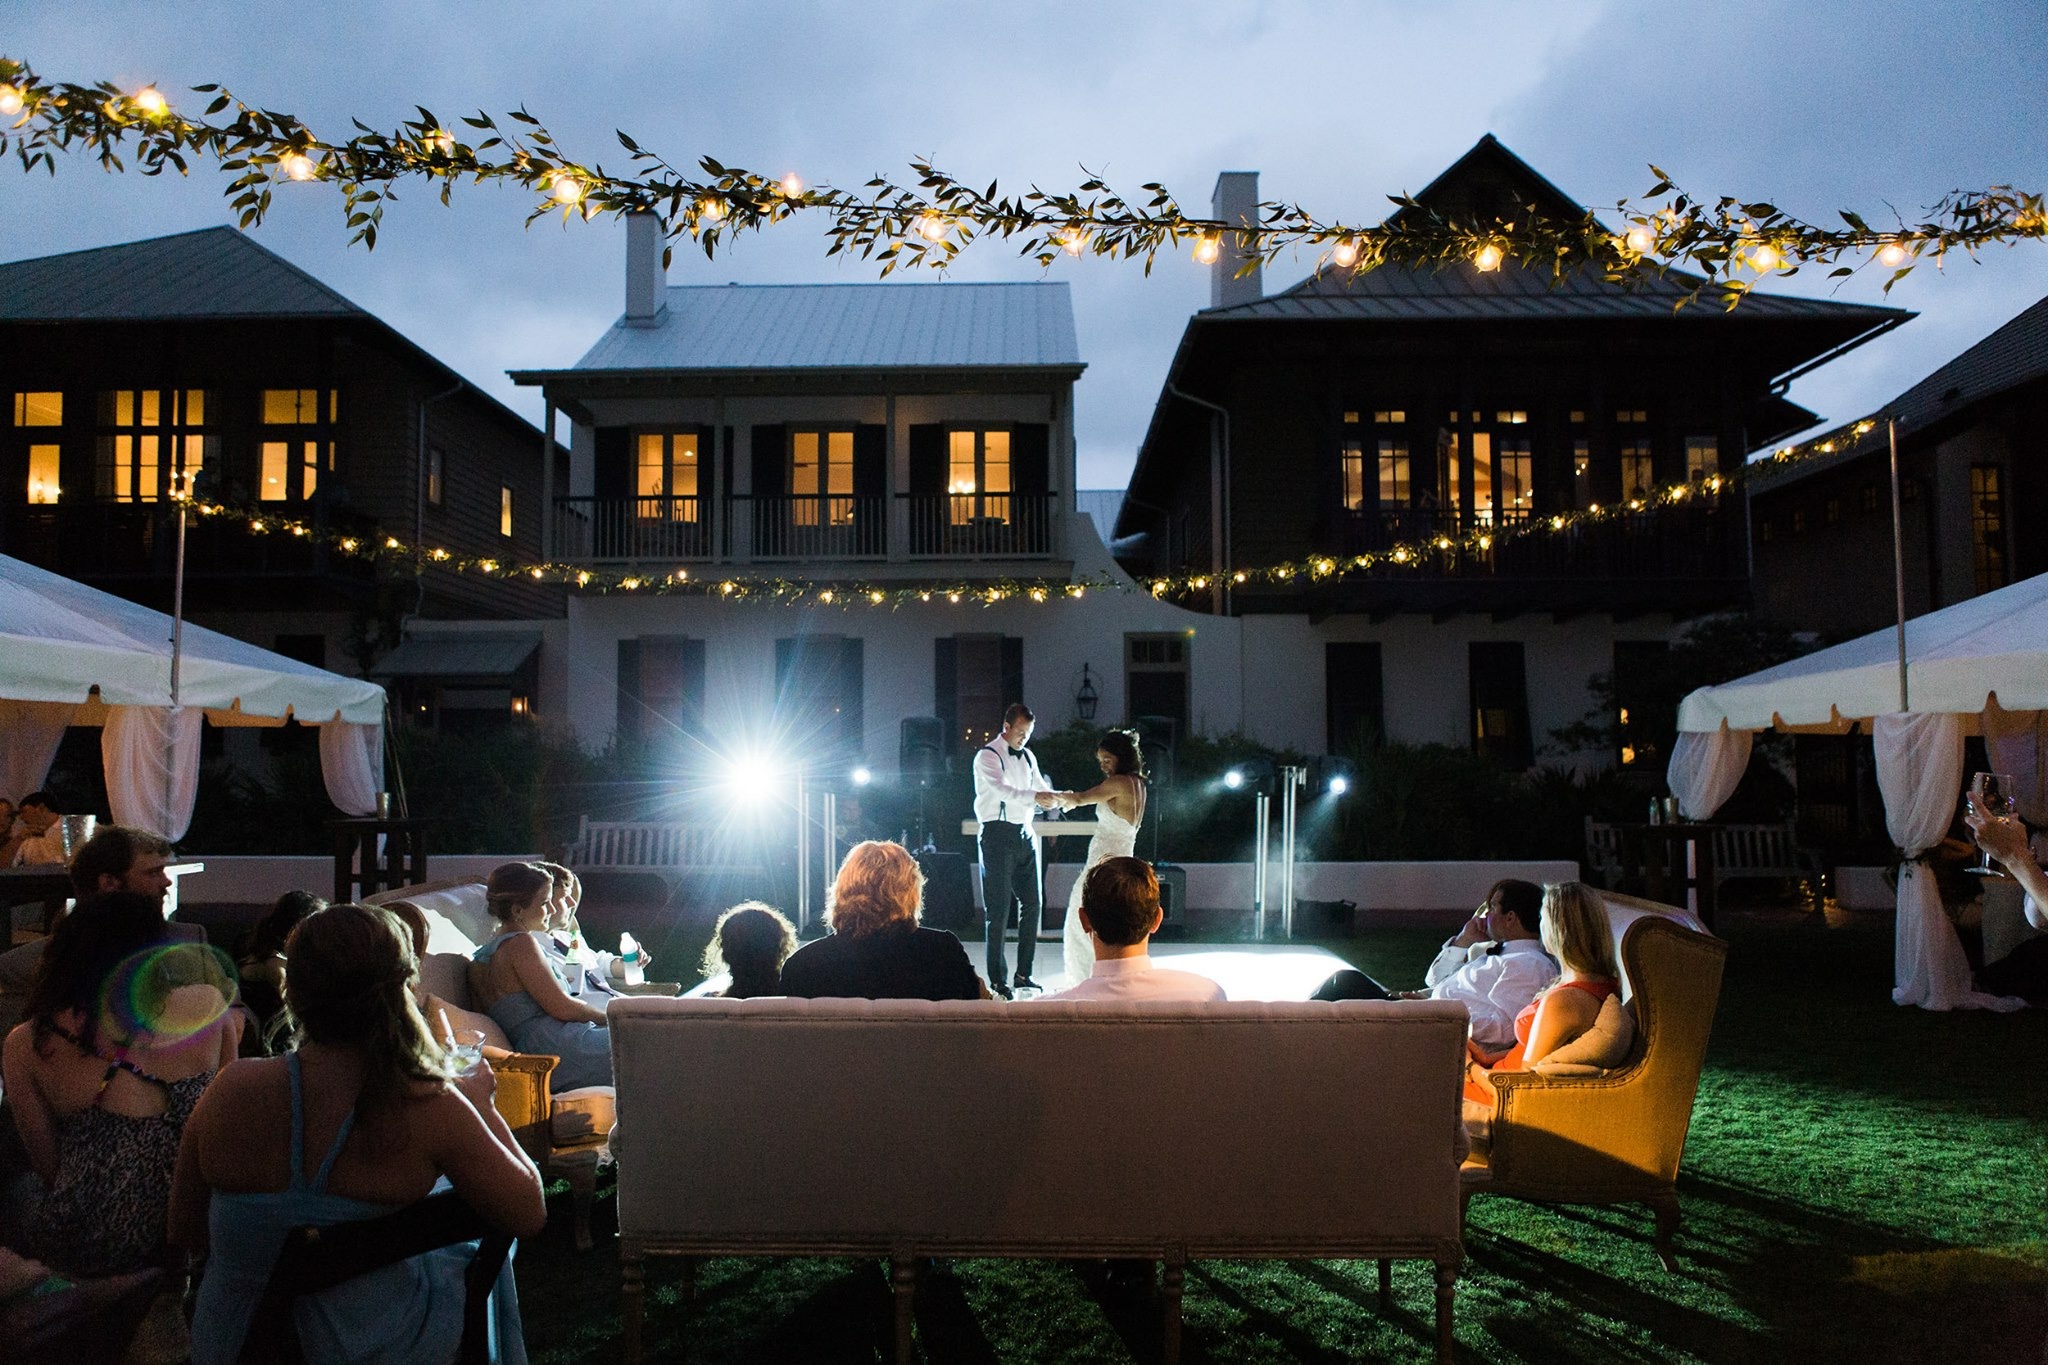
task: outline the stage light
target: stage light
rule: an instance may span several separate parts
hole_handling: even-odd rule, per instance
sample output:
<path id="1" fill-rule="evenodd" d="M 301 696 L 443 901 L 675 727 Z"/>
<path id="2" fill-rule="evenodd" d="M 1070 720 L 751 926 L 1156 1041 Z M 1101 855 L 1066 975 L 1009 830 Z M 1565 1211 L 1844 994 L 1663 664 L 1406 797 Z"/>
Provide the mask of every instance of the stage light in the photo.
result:
<path id="1" fill-rule="evenodd" d="M 732 798 L 747 804 L 757 804 L 771 794 L 781 775 L 772 760 L 757 752 L 746 752 L 725 757 L 723 787 Z"/>
<path id="2" fill-rule="evenodd" d="M 851 773 L 851 779 L 856 786 L 867 786 L 873 781 L 873 775 L 872 770 L 863 765 L 855 767 Z"/>
<path id="3" fill-rule="evenodd" d="M 1237 768 L 1232 768 L 1225 773 L 1223 779 L 1224 786 L 1232 790 L 1239 790 L 1244 786 L 1245 776 L 1242 770 Z"/>
<path id="4" fill-rule="evenodd" d="M 1342 795 L 1349 790 L 1349 780 L 1341 775 L 1332 778 L 1328 785 L 1329 792 L 1334 795 Z"/>
<path id="5" fill-rule="evenodd" d="M 1340 798 L 1357 787 L 1358 773 L 1356 764 L 1347 758 L 1335 755 L 1326 755 L 1316 761 L 1314 774 L 1315 784 L 1323 794 Z"/>

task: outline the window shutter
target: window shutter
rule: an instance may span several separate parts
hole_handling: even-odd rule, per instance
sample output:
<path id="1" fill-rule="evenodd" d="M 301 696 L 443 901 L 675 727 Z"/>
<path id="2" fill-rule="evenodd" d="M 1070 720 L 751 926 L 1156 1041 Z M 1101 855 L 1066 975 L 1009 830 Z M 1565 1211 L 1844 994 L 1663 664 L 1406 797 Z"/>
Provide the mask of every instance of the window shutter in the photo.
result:
<path id="1" fill-rule="evenodd" d="M 786 428 L 781 424 L 768 424 L 751 427 L 752 492 L 755 497 L 778 497 L 788 493 L 788 462 Z"/>
<path id="2" fill-rule="evenodd" d="M 887 452 L 887 428 L 879 424 L 863 424 L 856 427 L 854 435 L 854 492 L 857 497 L 877 499 L 884 497 L 887 484 L 886 462 Z"/>
<path id="3" fill-rule="evenodd" d="M 625 427 L 598 427 L 595 432 L 595 446 L 593 470 L 593 492 L 598 499 L 626 499 L 634 496 L 631 432 Z"/>
<path id="4" fill-rule="evenodd" d="M 1024 700 L 1023 658 L 1023 638 L 1004 636 L 1001 643 L 1001 673 L 1002 703 L 1006 708 L 1010 703 Z"/>
<path id="5" fill-rule="evenodd" d="M 637 741 L 641 735 L 640 669 L 640 641 L 636 638 L 625 638 L 617 642 L 617 704 L 616 735 L 622 741 Z"/>
<path id="6" fill-rule="evenodd" d="M 942 636 L 934 640 L 934 712 L 940 722 L 947 752 L 959 743 L 958 684 L 956 644 L 954 637 Z"/>
<path id="7" fill-rule="evenodd" d="M 1041 496 L 1050 491 L 1050 428 L 1044 424 L 1019 424 L 1014 428 L 1012 438 L 1012 475 L 1016 491 L 1023 496 Z"/>
<path id="8" fill-rule="evenodd" d="M 948 481 L 946 428 L 937 424 L 917 424 L 909 428 L 909 492 L 917 496 L 934 497 L 946 494 Z"/>

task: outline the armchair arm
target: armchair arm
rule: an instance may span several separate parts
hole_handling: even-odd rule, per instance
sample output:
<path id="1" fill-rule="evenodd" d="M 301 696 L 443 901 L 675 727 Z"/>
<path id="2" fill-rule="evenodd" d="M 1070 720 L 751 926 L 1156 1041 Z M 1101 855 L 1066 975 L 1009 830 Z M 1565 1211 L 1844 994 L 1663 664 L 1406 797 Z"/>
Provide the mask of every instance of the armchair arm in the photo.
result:
<path id="1" fill-rule="evenodd" d="M 1671 1113 L 1674 1103 L 1640 1062 L 1618 1070 L 1581 1075 L 1560 1075 L 1531 1072 L 1496 1073 L 1492 1078 L 1496 1093 L 1489 1162 L 1494 1186 L 1566 1199 L 1576 1193 L 1622 1187 L 1668 1187 L 1675 1176 L 1690 1115 L 1689 1095 L 1684 1113 Z"/>
<path id="2" fill-rule="evenodd" d="M 552 1105 L 550 1078 L 560 1059 L 552 1055 L 512 1053 L 490 1060 L 496 1083 L 494 1103 L 521 1146 L 536 1163 L 545 1167 L 551 1146 L 550 1124 Z"/>

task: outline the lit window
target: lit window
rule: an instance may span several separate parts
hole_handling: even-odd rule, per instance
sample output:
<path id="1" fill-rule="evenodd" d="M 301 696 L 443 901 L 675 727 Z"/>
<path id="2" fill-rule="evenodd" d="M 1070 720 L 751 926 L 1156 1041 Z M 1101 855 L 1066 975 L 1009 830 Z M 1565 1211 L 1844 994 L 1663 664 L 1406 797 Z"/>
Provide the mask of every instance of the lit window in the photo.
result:
<path id="1" fill-rule="evenodd" d="M 1971 529 L 1976 591 L 1982 593 L 2004 586 L 2009 579 L 2003 514 L 2002 469 L 1996 464 L 1978 464 L 1971 467 Z"/>
<path id="2" fill-rule="evenodd" d="M 98 396 L 98 428 L 95 479 L 97 496 L 113 501 L 153 501 L 178 492 L 178 480 L 195 480 L 216 450 L 217 437 L 206 430 L 210 406 L 202 390 L 103 390 Z"/>
<path id="3" fill-rule="evenodd" d="M 1517 513 L 1526 514 L 1532 503 L 1532 482 L 1533 462 L 1529 440 L 1525 437 L 1505 437 L 1500 442 L 1496 459 L 1495 482 L 1499 503 L 1505 517 Z"/>
<path id="4" fill-rule="evenodd" d="M 50 427 L 62 425 L 63 398 L 62 392 L 19 392 L 14 395 L 13 414 L 13 425 L 17 427 Z"/>
<path id="5" fill-rule="evenodd" d="M 1568 419 L 1571 424 L 1584 424 L 1586 417 L 1584 410 L 1571 410 L 1568 415 Z"/>
<path id="6" fill-rule="evenodd" d="M 1699 482 L 1705 480 L 1719 473 L 1718 440 L 1713 436 L 1694 435 L 1685 438 L 1686 469 L 1688 482 Z"/>
<path id="7" fill-rule="evenodd" d="M 53 444 L 38 444 L 29 446 L 28 503 L 38 505 L 54 505 L 59 501 L 60 459 L 60 447 Z"/>
<path id="8" fill-rule="evenodd" d="M 1648 442 L 1631 441 L 1622 444 L 1620 457 L 1622 476 L 1622 495 L 1624 499 L 1634 499 L 1648 496 L 1653 487 L 1653 462 Z"/>
<path id="9" fill-rule="evenodd" d="M 1644 410 L 1617 410 L 1615 417 L 1616 423 L 1627 424 L 1639 424 L 1648 422 L 1648 413 Z"/>
<path id="10" fill-rule="evenodd" d="M 696 432 L 674 433 L 641 433 L 637 439 L 636 474 L 637 515 L 644 520 L 665 520 L 695 523 L 699 518 L 699 436 Z"/>
<path id="11" fill-rule="evenodd" d="M 1347 411 L 1343 413 L 1342 419 L 1345 424 L 1358 424 L 1361 420 L 1361 413 L 1357 411 Z"/>
<path id="12" fill-rule="evenodd" d="M 853 431 L 844 429 L 828 431 L 796 431 L 791 436 L 791 492 L 797 500 L 793 509 L 793 524 L 800 526 L 849 525 L 853 523 Z"/>
<path id="13" fill-rule="evenodd" d="M 1573 444 L 1573 470 L 1575 506 L 1583 509 L 1591 505 L 1590 442 L 1584 439 L 1574 439 Z"/>
<path id="14" fill-rule="evenodd" d="M 1341 456 L 1341 497 L 1345 511 L 1358 512 L 1365 510 L 1363 447 L 1360 441 L 1353 439 L 1345 442 Z"/>
<path id="15" fill-rule="evenodd" d="M 513 490 L 507 486 L 501 486 L 499 533 L 502 537 L 511 537 L 513 533 L 514 506 L 513 499 Z"/>
<path id="16" fill-rule="evenodd" d="M 315 389 L 265 389 L 263 393 L 263 423 L 267 425 L 309 425 L 319 423 L 319 391 Z M 328 394 L 328 421 L 335 421 L 338 409 L 338 391 L 329 389 Z"/>
<path id="17" fill-rule="evenodd" d="M 1499 410 L 1496 415 L 1496 423 L 1503 425 L 1522 425 L 1528 423 L 1528 414 L 1526 410 Z"/>
<path id="18" fill-rule="evenodd" d="M 1405 507 L 1409 505 L 1412 491 L 1410 459 L 1407 442 L 1383 438 L 1378 442 L 1378 464 L 1379 498 L 1382 507 Z"/>
<path id="19" fill-rule="evenodd" d="M 444 452 L 440 447 L 429 447 L 427 458 L 426 483 L 426 498 L 431 505 L 440 506 L 443 502 L 445 457 Z"/>
<path id="20" fill-rule="evenodd" d="M 1405 423 L 1405 410 L 1376 410 L 1373 416 L 1374 424 L 1383 425 L 1401 424 Z"/>
<path id="21" fill-rule="evenodd" d="M 311 499 L 321 486 L 323 469 L 330 474 L 336 469 L 335 444 L 272 430 L 259 445 L 260 463 L 258 497 L 265 502 Z M 319 389 L 265 389 L 262 394 L 262 421 L 266 428 L 317 426 L 323 422 Z M 439 506 L 440 489 L 434 469 L 438 450 L 430 447 L 427 499 Z M 333 423 L 338 411 L 338 391 L 327 389 L 325 422 Z"/>
<path id="22" fill-rule="evenodd" d="M 948 432 L 948 473 L 949 519 L 952 525 L 965 525 L 980 521 L 1007 523 L 1011 520 L 1012 471 L 1011 434 L 1007 429 L 986 430 L 957 430 Z"/>

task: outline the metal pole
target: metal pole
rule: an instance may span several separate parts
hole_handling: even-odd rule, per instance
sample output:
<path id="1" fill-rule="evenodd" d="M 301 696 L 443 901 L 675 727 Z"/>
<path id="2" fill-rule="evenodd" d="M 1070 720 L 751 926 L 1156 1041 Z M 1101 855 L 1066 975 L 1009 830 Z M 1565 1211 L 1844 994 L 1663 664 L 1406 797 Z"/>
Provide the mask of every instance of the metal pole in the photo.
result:
<path id="1" fill-rule="evenodd" d="M 1906 618 L 1903 560 L 1901 476 L 1895 418 L 1887 418 L 1890 453 L 1891 505 L 1894 554 L 1896 623 L 1899 681 L 1899 709 L 1901 713 L 1907 712 L 1909 703 L 1907 647 L 1905 626 Z"/>
<path id="2" fill-rule="evenodd" d="M 821 852 L 820 867 L 821 885 L 831 885 L 835 880 L 838 863 L 837 816 L 837 793 L 828 787 L 821 795 Z"/>
<path id="3" fill-rule="evenodd" d="M 1269 824 L 1270 812 L 1266 793 L 1260 792 L 1255 795 L 1254 813 L 1253 894 L 1256 939 L 1263 940 L 1265 935 L 1265 925 L 1269 844 L 1270 840 Z"/>
<path id="4" fill-rule="evenodd" d="M 808 812 L 808 794 L 803 774 L 800 769 L 795 778 L 796 857 L 796 895 L 799 932 L 807 930 L 810 917 L 810 888 Z"/>
<path id="5" fill-rule="evenodd" d="M 1304 783 L 1305 770 L 1298 767 L 1281 768 L 1282 829 L 1282 870 L 1281 903 L 1282 936 L 1291 940 L 1295 895 L 1296 833 L 1296 788 Z"/>
<path id="6" fill-rule="evenodd" d="M 179 705 L 183 622 L 182 609 L 185 571 L 187 518 L 189 489 L 188 476 L 182 470 L 175 476 L 181 485 L 177 503 L 178 513 L 174 573 L 173 628 L 169 683 L 171 704 L 174 709 Z"/>

